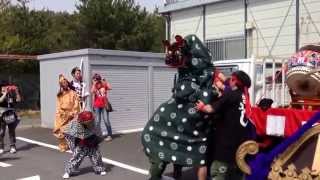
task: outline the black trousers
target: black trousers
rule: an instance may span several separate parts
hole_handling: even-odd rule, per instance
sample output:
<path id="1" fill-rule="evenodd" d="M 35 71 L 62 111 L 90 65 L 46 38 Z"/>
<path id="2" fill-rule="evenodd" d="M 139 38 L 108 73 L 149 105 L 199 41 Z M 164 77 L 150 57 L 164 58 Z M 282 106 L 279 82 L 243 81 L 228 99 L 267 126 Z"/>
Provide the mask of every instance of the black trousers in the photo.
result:
<path id="1" fill-rule="evenodd" d="M 16 140 L 16 134 L 15 132 L 18 122 L 9 124 L 4 123 L 6 122 L 1 121 L 0 124 L 0 148 L 3 149 L 4 149 L 4 139 L 7 127 L 8 127 L 9 134 L 10 146 L 15 146 Z"/>
<path id="2" fill-rule="evenodd" d="M 169 163 L 167 162 L 162 161 L 155 159 L 151 159 L 150 157 L 149 161 L 151 165 L 149 170 L 150 176 L 151 176 L 149 180 L 160 180 L 162 179 L 162 175 L 166 167 Z M 181 178 L 182 174 L 181 175 L 183 166 L 177 164 L 173 164 L 174 171 L 173 173 L 173 177 L 174 179 L 178 179 Z"/>

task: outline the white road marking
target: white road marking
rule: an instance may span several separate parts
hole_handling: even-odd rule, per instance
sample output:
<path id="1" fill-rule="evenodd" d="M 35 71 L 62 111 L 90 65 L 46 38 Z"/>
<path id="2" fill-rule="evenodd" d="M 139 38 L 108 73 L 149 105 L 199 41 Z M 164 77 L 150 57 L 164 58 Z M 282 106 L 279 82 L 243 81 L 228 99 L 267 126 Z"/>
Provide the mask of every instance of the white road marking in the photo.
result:
<path id="1" fill-rule="evenodd" d="M 16 179 L 17 180 L 40 180 L 40 176 L 39 175 L 28 177 Z"/>
<path id="2" fill-rule="evenodd" d="M 13 166 L 11 164 L 7 164 L 7 163 L 0 162 L 0 167 L 8 167 Z"/>
<path id="3" fill-rule="evenodd" d="M 148 170 L 142 169 L 125 164 L 120 162 L 116 161 L 103 157 L 103 162 L 126 169 L 145 175 L 147 175 L 149 174 Z M 58 146 L 53 145 L 45 143 L 38 141 L 37 141 L 22 137 L 17 137 L 16 139 L 29 143 L 34 144 L 45 147 L 57 150 L 59 150 Z M 71 151 L 67 151 L 68 153 L 72 153 Z"/>
<path id="4" fill-rule="evenodd" d="M 115 133 L 126 134 L 135 132 L 139 132 L 143 131 L 143 128 L 139 128 L 137 129 L 124 130 L 118 131 Z"/>

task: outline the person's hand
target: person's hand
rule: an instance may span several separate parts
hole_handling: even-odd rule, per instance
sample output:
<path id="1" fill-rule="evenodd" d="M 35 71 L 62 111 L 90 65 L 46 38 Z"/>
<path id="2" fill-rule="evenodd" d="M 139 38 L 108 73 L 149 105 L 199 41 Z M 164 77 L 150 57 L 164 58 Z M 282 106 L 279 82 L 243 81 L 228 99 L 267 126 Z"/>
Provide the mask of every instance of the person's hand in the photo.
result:
<path id="1" fill-rule="evenodd" d="M 198 100 L 198 102 L 196 104 L 196 109 L 199 111 L 207 113 L 212 113 L 213 111 L 212 106 L 209 104 L 205 105 L 207 104 L 204 104 L 204 102 L 200 100 Z"/>
<path id="2" fill-rule="evenodd" d="M 199 112 L 200 111 L 204 112 L 205 105 L 203 101 L 199 100 L 198 101 L 196 104 L 196 108 Z"/>
<path id="3" fill-rule="evenodd" d="M 69 115 L 68 120 L 70 120 L 74 119 L 75 115 L 74 113 L 73 113 Z"/>
<path id="4" fill-rule="evenodd" d="M 19 92 L 19 89 L 16 85 L 14 89 L 15 92 Z"/>
<path id="5" fill-rule="evenodd" d="M 2 88 L 1 91 L 2 95 L 7 95 L 8 91 L 8 89 L 6 88 Z"/>
<path id="6" fill-rule="evenodd" d="M 215 84 L 216 87 L 221 90 L 224 90 L 225 86 L 222 81 L 218 80 L 220 81 L 216 81 Z"/>

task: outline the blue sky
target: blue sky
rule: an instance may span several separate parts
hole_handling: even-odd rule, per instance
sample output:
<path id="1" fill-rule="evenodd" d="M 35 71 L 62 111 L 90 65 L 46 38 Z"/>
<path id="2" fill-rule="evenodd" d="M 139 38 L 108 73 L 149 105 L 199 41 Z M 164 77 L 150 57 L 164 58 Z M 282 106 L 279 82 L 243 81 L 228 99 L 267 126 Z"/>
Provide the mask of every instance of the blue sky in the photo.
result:
<path id="1" fill-rule="evenodd" d="M 79 1 L 75 0 L 30 0 L 29 7 L 33 9 L 44 9 L 42 8 L 49 9 L 55 11 L 67 11 L 71 13 L 72 12 L 75 10 L 75 4 Z M 142 6 L 146 7 L 148 11 L 153 11 L 154 7 L 157 6 L 163 6 L 164 2 L 164 0 L 135 0 L 135 2 Z M 12 1 L 15 2 L 15 0 Z"/>

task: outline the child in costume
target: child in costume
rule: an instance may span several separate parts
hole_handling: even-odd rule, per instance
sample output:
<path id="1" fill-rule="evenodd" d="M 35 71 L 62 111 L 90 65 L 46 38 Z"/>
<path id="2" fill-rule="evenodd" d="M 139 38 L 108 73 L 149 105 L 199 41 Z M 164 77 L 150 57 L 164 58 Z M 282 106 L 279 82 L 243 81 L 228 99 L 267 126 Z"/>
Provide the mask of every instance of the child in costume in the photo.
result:
<path id="1" fill-rule="evenodd" d="M 84 158 L 87 156 L 89 157 L 93 167 L 95 173 L 101 175 L 106 175 L 105 167 L 102 161 L 102 156 L 99 149 L 99 145 L 103 140 L 101 137 L 97 136 L 95 131 L 94 124 L 94 117 L 92 113 L 88 111 L 84 111 L 79 113 L 78 117 L 70 122 L 65 129 L 64 134 L 70 148 L 73 154 L 70 160 L 66 162 L 65 169 L 65 173 L 63 176 L 64 179 L 68 179 L 72 175 L 73 175 L 77 172 L 80 165 Z"/>
<path id="2" fill-rule="evenodd" d="M 59 145 L 59 149 L 62 153 L 63 152 L 67 151 L 69 148 L 65 140 L 64 135 L 64 129 L 67 124 L 78 114 L 80 110 L 79 105 L 79 99 L 75 91 L 74 91 L 70 89 L 70 85 L 68 81 L 63 75 L 59 75 L 59 81 L 60 89 L 57 95 L 56 111 L 56 115 L 53 132 L 54 136 L 56 136 L 58 140 Z"/>

